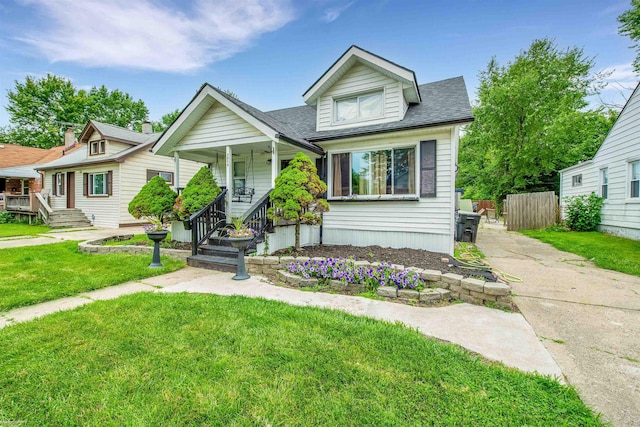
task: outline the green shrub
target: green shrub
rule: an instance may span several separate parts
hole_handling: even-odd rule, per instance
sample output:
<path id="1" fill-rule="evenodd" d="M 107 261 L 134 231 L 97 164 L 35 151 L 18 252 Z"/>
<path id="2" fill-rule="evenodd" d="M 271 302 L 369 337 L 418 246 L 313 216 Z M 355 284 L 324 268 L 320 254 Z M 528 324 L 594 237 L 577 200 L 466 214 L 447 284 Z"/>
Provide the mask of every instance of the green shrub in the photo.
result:
<path id="1" fill-rule="evenodd" d="M 221 190 L 208 167 L 204 166 L 197 172 L 187 184 L 182 193 L 178 198 L 174 206 L 174 211 L 179 220 L 183 220 L 188 218 L 193 214 L 201 210 L 213 201 L 220 194 Z"/>
<path id="2" fill-rule="evenodd" d="M 6 224 L 15 222 L 15 220 L 14 215 L 8 212 L 0 212 L 0 224 Z"/>
<path id="3" fill-rule="evenodd" d="M 169 186 L 165 180 L 159 176 L 155 176 L 146 184 L 142 187 L 140 191 L 131 201 L 128 206 L 128 210 L 131 215 L 138 219 L 143 218 L 155 225 L 157 229 L 161 229 L 162 224 L 164 224 L 173 211 L 173 207 L 175 203 L 177 195 Z"/>
<path id="4" fill-rule="evenodd" d="M 565 223 L 571 230 L 578 231 L 594 231 L 601 220 L 601 209 L 604 203 L 604 199 L 592 192 L 590 195 L 579 195 L 565 198 L 566 205 L 565 210 L 566 216 Z"/>

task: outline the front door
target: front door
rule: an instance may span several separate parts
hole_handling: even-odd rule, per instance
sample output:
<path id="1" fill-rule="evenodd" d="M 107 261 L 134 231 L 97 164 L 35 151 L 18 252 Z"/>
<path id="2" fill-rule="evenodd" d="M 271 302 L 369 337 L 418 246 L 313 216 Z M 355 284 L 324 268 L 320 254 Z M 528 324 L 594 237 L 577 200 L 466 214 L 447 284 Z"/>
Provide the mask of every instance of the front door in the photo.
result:
<path id="1" fill-rule="evenodd" d="M 74 172 L 67 172 L 66 180 L 67 204 L 67 208 L 75 208 L 75 176 Z"/>

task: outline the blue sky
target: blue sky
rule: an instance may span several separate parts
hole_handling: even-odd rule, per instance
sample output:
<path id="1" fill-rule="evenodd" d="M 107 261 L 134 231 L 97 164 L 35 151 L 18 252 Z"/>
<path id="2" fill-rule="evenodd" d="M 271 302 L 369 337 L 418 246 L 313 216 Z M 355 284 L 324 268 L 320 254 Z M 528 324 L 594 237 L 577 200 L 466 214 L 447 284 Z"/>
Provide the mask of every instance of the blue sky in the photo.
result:
<path id="1" fill-rule="evenodd" d="M 51 73 L 69 78 L 79 89 L 103 84 L 112 89 L 119 89 L 145 101 L 152 121 L 177 108 L 182 109 L 204 81 L 235 92 L 241 99 L 265 111 L 302 104 L 302 94 L 350 45 L 355 44 L 415 71 L 419 84 L 461 75 L 465 78 L 471 101 L 475 98 L 478 74 L 494 55 L 504 65 L 536 38 L 547 37 L 554 39 L 560 48 L 579 46 L 591 57 L 595 57 L 596 71 L 611 70 L 609 85 L 602 95 L 604 101 L 622 104 L 638 79 L 629 66 L 635 56 L 629 39 L 618 35 L 616 17 L 630 6 L 630 1 L 567 0 L 503 1 L 310 0 L 304 1 L 268 0 L 1 0 L 0 6 L 0 126 L 7 125 L 6 92 L 27 75 L 41 76 Z"/>

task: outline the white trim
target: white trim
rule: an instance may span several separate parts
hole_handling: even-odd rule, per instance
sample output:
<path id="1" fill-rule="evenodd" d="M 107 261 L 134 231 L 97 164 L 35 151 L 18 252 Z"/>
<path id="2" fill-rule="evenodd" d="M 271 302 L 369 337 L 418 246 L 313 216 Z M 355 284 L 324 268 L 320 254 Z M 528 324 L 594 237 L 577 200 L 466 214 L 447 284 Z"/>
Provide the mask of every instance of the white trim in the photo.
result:
<path id="1" fill-rule="evenodd" d="M 87 176 L 88 183 L 87 184 L 88 188 L 87 189 L 87 195 L 91 197 L 109 197 L 108 190 L 108 172 L 90 172 Z M 94 188 L 93 181 L 95 175 L 103 175 L 103 193 L 93 193 Z"/>
<path id="2" fill-rule="evenodd" d="M 598 169 L 598 192 L 599 196 L 604 198 L 605 200 L 605 204 L 609 197 L 609 187 L 610 187 L 609 183 L 608 166 L 603 166 Z M 607 173 L 607 197 L 603 197 L 602 187 L 605 185 L 603 181 L 603 173 L 606 169 Z"/>
<path id="3" fill-rule="evenodd" d="M 640 188 L 639 191 L 639 197 L 631 197 L 632 168 L 633 163 L 640 163 L 640 159 L 636 157 L 627 160 L 627 168 L 625 188 L 625 203 L 640 203 Z M 639 184 L 640 186 L 640 180 L 638 180 Z"/>
<path id="4" fill-rule="evenodd" d="M 332 97 L 332 105 L 331 126 L 338 126 L 362 123 L 369 121 L 375 121 L 386 117 L 386 86 L 381 87 L 369 90 L 356 92 L 349 94 L 345 94 L 338 96 Z M 340 121 L 336 121 L 337 107 L 338 102 L 355 98 L 357 101 L 357 113 L 360 114 L 360 104 L 359 97 L 381 93 L 382 93 L 382 111 L 379 115 L 362 118 L 363 117 L 358 117 L 355 119 Z M 317 114 L 317 118 L 321 115 Z"/>
<path id="5" fill-rule="evenodd" d="M 180 167 L 179 169 L 180 159 L 179 152 L 175 150 L 174 155 L 174 179 L 175 177 L 174 184 L 174 188 L 177 189 L 180 187 L 180 180 L 179 182 L 180 174 Z"/>
<path id="6" fill-rule="evenodd" d="M 174 148 L 174 152 L 185 152 L 204 149 L 209 148 L 220 148 L 224 147 L 228 145 L 239 145 L 259 143 L 272 142 L 273 140 L 265 136 L 256 136 L 254 137 L 250 137 L 231 139 L 227 139 L 223 141 L 208 142 L 196 143 L 191 143 L 185 146 L 179 146 Z"/>
<path id="7" fill-rule="evenodd" d="M 455 244 L 454 240 L 456 223 L 455 218 L 455 210 L 457 194 L 455 190 L 455 184 L 456 178 L 455 173 L 458 159 L 457 159 L 459 139 L 459 126 L 454 126 L 451 130 L 451 142 L 450 147 L 451 151 L 450 156 L 451 160 L 450 169 L 451 178 L 450 181 L 450 224 L 449 255 L 453 255 L 454 253 Z M 436 162 L 436 175 L 438 170 L 438 166 Z M 437 142 L 436 144 L 436 153 L 437 151 Z M 436 181 L 437 183 L 437 176 Z"/>
<path id="8" fill-rule="evenodd" d="M 226 176 L 227 198 L 226 202 L 227 204 L 226 208 L 227 212 L 232 212 L 233 196 L 233 175 L 232 171 L 233 155 L 231 146 L 227 145 L 225 155 Z M 227 214 L 227 223 L 230 223 L 231 218 Z"/>

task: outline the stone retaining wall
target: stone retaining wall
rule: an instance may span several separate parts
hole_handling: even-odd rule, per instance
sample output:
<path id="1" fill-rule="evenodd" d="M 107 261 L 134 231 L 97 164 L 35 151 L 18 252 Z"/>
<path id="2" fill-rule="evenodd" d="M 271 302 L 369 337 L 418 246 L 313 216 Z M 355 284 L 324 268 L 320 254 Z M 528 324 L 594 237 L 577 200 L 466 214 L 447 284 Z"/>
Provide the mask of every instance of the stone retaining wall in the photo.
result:
<path id="1" fill-rule="evenodd" d="M 421 276 L 428 287 L 421 291 L 405 289 L 398 290 L 394 287 L 379 287 L 377 293 L 381 296 L 406 300 L 416 300 L 427 303 L 445 300 L 458 299 L 464 302 L 479 305 L 489 305 L 504 308 L 511 308 L 510 285 L 498 282 L 492 282 L 471 278 L 464 278 L 460 275 L 433 270 L 425 270 L 413 267 L 406 268 L 415 272 Z M 314 258 L 285 256 L 252 256 L 246 258 L 247 269 L 249 273 L 271 276 L 277 275 L 278 279 L 293 286 L 312 286 L 318 283 L 317 279 L 306 279 L 283 270 L 291 261 L 304 262 L 310 260 L 325 260 L 319 256 Z M 345 285 L 332 279 L 329 284 L 329 288 L 337 290 L 341 289 L 346 290 Z M 366 261 L 355 261 L 355 265 L 377 267 L 380 263 L 370 263 Z M 349 291 L 359 292 L 364 291 L 364 285 L 349 285 Z M 395 265 L 391 268 L 404 271 L 405 266 Z"/>
<path id="2" fill-rule="evenodd" d="M 151 255 L 153 251 L 153 247 L 132 245 L 122 246 L 104 246 L 103 244 L 107 241 L 116 239 L 121 240 L 127 240 L 133 237 L 133 235 L 119 235 L 91 241 L 81 242 L 78 246 L 80 252 L 98 254 L 124 253 L 139 254 L 147 254 Z M 183 250 L 161 248 L 160 253 L 186 262 L 186 258 L 191 255 L 191 251 Z"/>

